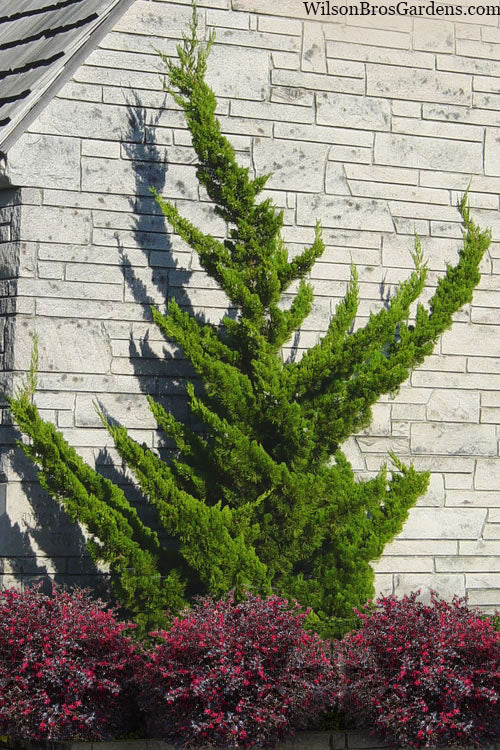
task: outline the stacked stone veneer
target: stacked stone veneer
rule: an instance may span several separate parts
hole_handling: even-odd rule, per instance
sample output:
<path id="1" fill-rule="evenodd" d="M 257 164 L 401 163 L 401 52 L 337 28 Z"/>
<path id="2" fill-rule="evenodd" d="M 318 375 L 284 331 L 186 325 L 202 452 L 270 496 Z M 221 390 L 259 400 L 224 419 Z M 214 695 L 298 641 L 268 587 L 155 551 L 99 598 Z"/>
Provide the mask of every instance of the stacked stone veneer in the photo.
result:
<path id="1" fill-rule="evenodd" d="M 472 303 L 457 315 L 455 324 L 395 398 L 384 397 L 375 408 L 372 427 L 349 442 L 345 449 L 361 477 L 376 471 L 390 450 L 432 472 L 430 490 L 412 511 L 403 531 L 375 565 L 378 592 L 434 587 L 447 597 L 468 592 L 470 602 L 491 609 L 500 605 L 500 469 L 497 422 L 500 411 L 500 228 L 498 197 L 500 185 L 500 31 L 497 17 L 427 18 L 306 18 L 303 3 L 297 0 L 200 0 L 202 27 L 217 28 L 217 41 L 210 60 L 209 78 L 218 96 L 221 127 L 252 172 L 275 171 L 267 192 L 285 212 L 285 239 L 293 255 L 312 241 L 315 219 L 322 218 L 327 249 L 310 274 L 316 296 L 312 313 L 284 355 L 298 356 L 324 333 L 335 306 L 345 292 L 352 258 L 360 274 L 359 324 L 380 307 L 393 287 L 410 273 L 415 230 L 421 236 L 429 267 L 427 299 L 446 263 L 455 261 L 462 233 L 455 201 L 471 181 L 470 201 L 478 222 L 493 229 L 494 241 L 482 265 L 482 280 Z M 87 460 L 115 479 L 120 476 L 118 457 L 92 406 L 94 398 L 136 438 L 160 449 L 162 445 L 144 395 L 152 392 L 177 413 L 185 415 L 184 384 L 190 368 L 173 346 L 166 344 L 150 322 L 149 304 L 174 298 L 217 323 L 226 310 L 227 298 L 203 272 L 191 250 L 167 230 L 147 188 L 152 184 L 206 230 L 223 237 L 226 228 L 214 215 L 195 178 L 195 158 L 181 111 L 163 93 L 156 47 L 171 55 L 190 17 L 189 1 L 138 0 L 10 151 L 8 173 L 17 188 L 19 240 L 10 252 L 19 256 L 16 281 L 6 281 L 4 369 L 12 373 L 10 387 L 21 381 L 29 363 L 34 330 L 41 341 L 38 406 Z M 17 435 L 5 412 L 2 430 L 3 470 L 8 478 L 6 510 L 0 520 L 0 554 L 5 558 L 4 583 L 32 581 L 49 573 L 72 581 L 94 570 L 80 555 L 83 537 L 51 500 L 37 492 L 33 471 L 13 445 Z"/>

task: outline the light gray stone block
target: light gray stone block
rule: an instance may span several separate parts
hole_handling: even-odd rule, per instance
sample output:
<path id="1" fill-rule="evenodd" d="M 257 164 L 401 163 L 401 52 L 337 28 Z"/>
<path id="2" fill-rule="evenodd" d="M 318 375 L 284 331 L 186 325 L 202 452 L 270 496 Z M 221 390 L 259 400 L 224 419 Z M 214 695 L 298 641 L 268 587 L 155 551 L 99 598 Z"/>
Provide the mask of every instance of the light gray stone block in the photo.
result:
<path id="1" fill-rule="evenodd" d="M 370 17 L 371 23 L 363 23 L 361 32 L 359 26 L 351 25 L 344 25 L 335 22 L 336 18 L 331 18 L 332 23 L 325 27 L 325 35 L 326 39 L 331 39 L 342 42 L 349 42 L 352 44 L 356 44 L 360 42 L 360 32 L 362 36 L 361 42 L 375 46 L 387 48 L 404 49 L 409 49 L 410 45 L 410 34 L 403 31 L 388 29 L 386 20 L 378 28 Z M 408 23 L 406 23 L 406 27 L 408 30 Z M 409 19 L 401 19 L 404 21 Z"/>
<path id="2" fill-rule="evenodd" d="M 171 164 L 159 167 L 146 162 L 124 161 L 119 161 L 107 159 L 84 157 L 82 161 L 82 186 L 84 190 L 91 192 L 124 194 L 129 196 L 142 195 L 150 196 L 149 187 L 159 182 L 165 185 L 161 192 L 168 198 L 187 198 L 195 200 L 198 198 L 198 185 L 195 175 L 195 168 L 191 166 Z"/>
<path id="3" fill-rule="evenodd" d="M 72 393 L 67 393 L 59 391 L 57 392 L 49 392 L 37 391 L 34 396 L 34 402 L 40 409 L 56 409 L 73 410 L 75 405 L 75 395 Z"/>
<path id="4" fill-rule="evenodd" d="M 335 162 L 329 161 L 326 165 L 325 184 L 324 188 L 326 193 L 331 193 L 337 195 L 351 195 L 351 191 L 347 180 L 345 174 L 344 166 Z"/>
<path id="5" fill-rule="evenodd" d="M 42 242 L 72 243 L 84 245 L 90 242 L 91 232 L 91 219 L 89 211 L 70 208 L 58 208 L 43 206 L 35 206 L 27 205 L 22 207 L 21 239 L 25 241 Z"/>
<path id="6" fill-rule="evenodd" d="M 372 418 L 369 426 L 364 431 L 360 433 L 361 435 L 378 436 L 385 436 L 387 437 L 391 435 L 391 412 L 392 406 L 388 403 L 377 403 L 372 408 Z"/>
<path id="7" fill-rule="evenodd" d="M 468 590 L 468 606 L 479 606 L 483 612 L 484 605 L 493 605 L 495 609 L 490 611 L 488 610 L 489 614 L 498 613 L 500 598 L 500 589 L 490 588 L 483 590 L 473 590 L 475 589 Z M 494 748 L 498 748 L 497 744 Z"/>
<path id="8" fill-rule="evenodd" d="M 349 94 L 363 94 L 365 88 L 363 79 L 338 75 L 323 75 L 301 71 L 289 70 L 273 70 L 271 76 L 273 85 L 287 86 L 310 90 L 311 94 L 315 91 L 344 93 Z"/>
<path id="9" fill-rule="evenodd" d="M 449 53 L 454 51 L 454 40 L 455 24 L 450 21 L 433 18 L 429 19 L 421 18 L 416 18 L 414 21 L 414 33 L 413 40 L 414 48 L 429 51 L 442 52 Z"/>
<path id="10" fill-rule="evenodd" d="M 394 593 L 393 589 L 394 577 L 393 573 L 375 573 L 374 578 L 374 583 L 375 597 L 384 596 L 390 595 Z"/>
<path id="11" fill-rule="evenodd" d="M 425 404 L 394 403 L 392 407 L 392 416 L 394 420 L 403 420 L 420 421 L 425 420 L 426 412 Z"/>
<path id="12" fill-rule="evenodd" d="M 467 353 L 476 356 L 497 357 L 500 351 L 500 343 L 497 336 L 492 335 L 491 327 L 487 325 L 455 323 L 451 329 L 443 334 L 441 345 L 442 352 L 446 354 L 460 354 Z"/>
<path id="13" fill-rule="evenodd" d="M 32 185 L 37 187 L 60 188 L 71 190 L 78 190 L 80 186 L 80 140 L 76 138 L 70 138 L 58 136 L 48 136 L 29 133 L 25 133 L 9 151 L 7 174 L 13 184 Z"/>
<path id="14" fill-rule="evenodd" d="M 407 116 L 401 117 L 392 116 L 392 131 L 398 133 L 411 135 L 435 137 L 446 138 L 457 140 L 474 141 L 482 142 L 484 138 L 484 127 L 476 125 L 468 125 L 457 123 L 446 123 L 441 121 L 423 120 L 419 117 L 411 118 Z M 470 200 L 471 205 L 475 205 L 475 199 L 471 195 Z M 456 196 L 452 202 L 456 203 Z"/>
<path id="15" fill-rule="evenodd" d="M 436 571 L 445 573 L 454 572 L 464 572 L 469 574 L 468 580 L 470 585 L 474 588 L 479 588 L 483 587 L 486 576 L 481 575 L 476 577 L 471 575 L 473 573 L 488 573 L 492 583 L 500 584 L 500 577 L 495 559 L 491 556 L 470 556 L 462 555 L 460 556 L 449 557 L 443 556 L 436 559 Z M 476 578 L 476 584 L 471 583 Z M 494 580 L 497 576 L 497 581 Z"/>
<path id="16" fill-rule="evenodd" d="M 376 573 L 432 573 L 434 569 L 433 560 L 430 556 L 421 557 L 416 555 L 406 556 L 384 556 L 378 561 L 371 562 L 373 568 Z"/>
<path id="17" fill-rule="evenodd" d="M 225 44 L 260 49 L 264 49 L 291 52 L 299 52 L 301 46 L 299 38 L 292 35 L 268 33 L 260 32 L 255 29 L 249 30 L 225 29 L 220 31 L 217 36 L 218 41 Z"/>
<path id="18" fill-rule="evenodd" d="M 96 276 L 95 268 L 92 265 L 81 263 L 72 264 L 68 263 L 65 268 L 65 278 L 67 281 L 90 282 L 119 284 L 123 285 L 124 275 L 123 269 L 116 266 L 99 265 L 99 272 Z"/>
<path id="19" fill-rule="evenodd" d="M 91 102 L 62 99 L 54 99 L 40 115 L 31 128 L 32 132 L 63 136 L 70 136 L 78 138 L 88 137 L 95 139 L 118 141 L 128 133 L 127 139 L 141 142 L 142 136 L 139 131 L 131 133 L 128 121 L 129 115 L 126 108 L 104 104 L 100 102 Z M 106 69 L 91 68 L 88 70 L 103 70 L 103 76 L 110 71 Z M 155 78 L 153 74 L 148 74 L 151 78 Z"/>
<path id="20" fill-rule="evenodd" d="M 177 4 L 172 8 L 166 3 L 155 3 L 153 7 L 147 0 L 136 0 L 129 9 L 117 22 L 114 27 L 115 31 L 128 32 L 133 28 L 134 34 L 143 34 L 149 37 L 152 32 L 159 37 L 173 37 L 179 40 L 185 31 L 191 19 L 191 8 Z M 203 35 L 204 27 L 203 17 L 200 21 L 199 33 Z"/>
<path id="21" fill-rule="evenodd" d="M 422 424 L 413 424 L 411 430 L 411 448 L 413 452 L 450 455 L 470 455 L 489 456 L 497 454 L 495 430 L 493 425 L 461 424 L 459 430 L 455 424 L 428 423 Z"/>
<path id="22" fill-rule="evenodd" d="M 216 44 L 210 55 L 207 73 L 207 82 L 214 90 L 217 97 L 232 97 L 259 100 L 265 99 L 269 84 L 269 53 L 263 49 L 246 48 L 227 44 L 222 45 Z M 216 35 L 218 40 L 224 42 L 227 36 L 223 32 Z M 227 70 L 232 71 L 229 76 Z"/>
<path id="23" fill-rule="evenodd" d="M 69 300 L 73 299 L 90 300 L 113 300 L 118 301 L 123 299 L 123 291 L 120 285 L 114 284 L 109 284 L 74 282 L 62 280 L 29 279 L 21 278 L 18 283 L 18 293 L 27 296 L 51 298 L 51 297 Z"/>
<path id="24" fill-rule="evenodd" d="M 464 391 L 456 389 L 435 389 L 432 393 L 431 397 L 427 405 L 427 419 L 431 421 L 470 422 L 479 422 L 479 393 L 472 391 Z"/>
<path id="25" fill-rule="evenodd" d="M 8 336 L 9 344 L 8 355 L 13 367 L 18 370 L 25 371 L 29 369 L 34 333 L 38 333 L 39 343 L 39 371 L 55 371 L 63 373 L 108 373 L 111 365 L 111 351 L 109 338 L 103 323 L 97 322 L 66 319 L 41 318 L 19 320 L 14 331 Z M 41 407 L 50 408 L 48 400 L 42 400 Z"/>
<path id="26" fill-rule="evenodd" d="M 389 451 L 402 455 L 408 453 L 408 439 L 406 438 L 393 436 L 389 438 L 379 437 L 358 437 L 357 440 L 358 444 L 363 452 L 367 454 L 372 453 L 387 455 Z"/>
<path id="27" fill-rule="evenodd" d="M 64 275 L 64 267 L 62 263 L 52 262 L 47 262 L 41 261 L 37 264 L 38 274 L 39 278 L 50 279 L 62 279 Z"/>
<path id="28" fill-rule="evenodd" d="M 451 601 L 455 595 L 460 597 L 464 596 L 466 592 L 465 585 L 465 576 L 462 574 L 442 574 L 419 574 L 417 578 L 414 574 L 403 574 L 395 575 L 395 593 L 400 598 L 413 592 L 419 589 L 420 593 L 418 600 L 428 604 L 430 601 L 430 594 L 431 590 L 436 591 L 444 600 Z"/>
<path id="29" fill-rule="evenodd" d="M 415 170 L 396 167 L 371 165 L 367 166 L 350 164 L 345 167 L 346 174 L 349 180 L 365 180 L 371 183 L 376 182 L 394 183 L 396 185 L 406 184 L 411 185 L 417 185 L 418 181 L 418 172 Z"/>
<path id="30" fill-rule="evenodd" d="M 470 76 L 453 73 L 434 72 L 382 65 L 367 64 L 367 91 L 368 95 L 424 101 L 464 105 L 468 106 L 471 102 L 471 80 Z"/>
<path id="31" fill-rule="evenodd" d="M 323 31 L 320 25 L 313 23 L 305 23 L 303 27 L 302 48 L 302 59 L 301 64 L 302 70 L 317 73 L 327 73 L 325 41 Z"/>
<path id="32" fill-rule="evenodd" d="M 347 94 L 319 93 L 317 99 L 317 121 L 319 125 L 340 127 L 357 128 L 368 130 L 388 130 L 390 125 L 390 106 L 388 101 L 382 98 L 357 96 Z"/>
<path id="33" fill-rule="evenodd" d="M 273 175 L 267 184 L 269 188 L 275 188 L 289 190 L 305 190 L 316 193 L 321 191 L 324 181 L 324 173 L 328 146 L 320 144 L 256 138 L 254 142 L 254 158 L 256 171 L 260 174 L 272 171 Z"/>
<path id="34" fill-rule="evenodd" d="M 430 477 L 428 491 L 418 499 L 418 507 L 442 507 L 445 502 L 445 492 L 443 475 L 439 473 L 432 473 Z"/>
<path id="35" fill-rule="evenodd" d="M 97 194 L 93 193 L 56 190 L 46 189 L 44 192 L 44 205 L 64 207 L 70 205 L 76 208 L 95 209 L 111 211 L 129 211 L 131 206 L 129 197 L 119 195 Z"/>
<path id="36" fill-rule="evenodd" d="M 358 131 L 340 127 L 333 127 L 284 123 L 275 123 L 274 130 L 275 137 L 280 138 L 294 140 L 292 141 L 300 140 L 323 143 L 338 144 L 356 146 L 371 147 L 373 143 L 373 134 L 369 132 Z"/>
<path id="37" fill-rule="evenodd" d="M 375 140 L 375 162 L 388 165 L 434 169 L 446 171 L 479 172 L 482 167 L 483 151 L 481 143 L 469 143 L 467 150 L 459 149 L 453 141 L 439 138 L 429 138 L 383 133 L 376 133 Z"/>
<path id="38" fill-rule="evenodd" d="M 421 555 L 435 556 L 444 555 L 456 555 L 458 552 L 458 546 L 459 542 L 455 540 L 430 540 L 432 539 L 419 540 L 401 539 L 399 537 L 385 546 L 383 553 L 384 557 L 391 555 Z M 459 544 L 468 544 L 464 542 Z M 472 542 L 470 544 L 476 544 Z"/>
<path id="39" fill-rule="evenodd" d="M 58 91 L 58 98 L 70 99 L 80 101 L 102 102 L 102 87 L 82 84 L 71 81 L 69 81 Z"/>
<path id="40" fill-rule="evenodd" d="M 500 507 L 500 492 L 497 491 L 493 484 L 490 491 L 468 490 L 455 489 L 446 491 L 446 506 L 477 507 L 489 508 L 496 507 Z M 472 481 L 472 475 L 466 475 L 468 483 Z"/>
<path id="41" fill-rule="evenodd" d="M 311 124 L 313 121 L 313 113 L 312 109 L 294 105 L 263 102 L 256 102 L 240 100 L 233 100 L 230 106 L 231 115 L 242 118 L 252 118 L 266 120 L 274 120 L 278 122 Z"/>
<path id="42" fill-rule="evenodd" d="M 467 508 L 425 508 L 415 507 L 410 510 L 409 517 L 398 539 L 478 539 L 480 535 L 487 511 L 485 509 Z"/>
<path id="43" fill-rule="evenodd" d="M 261 13 L 294 18 L 307 18 L 307 14 L 305 9 L 301 4 L 297 4 L 294 0 L 282 0 L 279 7 L 275 6 L 269 4 L 268 0 L 233 0 L 232 5 L 233 10 Z"/>
<path id="44" fill-rule="evenodd" d="M 122 255 L 117 247 L 109 247 L 70 245 L 64 244 L 40 243 L 38 247 L 38 256 L 41 260 L 66 262 L 68 267 L 73 262 L 83 266 L 87 265 L 92 268 L 96 265 L 113 265 L 118 267 L 119 265 L 139 267 L 147 265 L 147 258 L 142 250 L 127 249 L 126 258 Z"/>
<path id="45" fill-rule="evenodd" d="M 113 158 L 117 159 L 120 158 L 121 149 L 120 148 L 120 143 L 116 142 L 101 140 L 83 139 L 81 145 L 81 153 L 85 156 L 92 156 L 106 158 Z"/>
<path id="46" fill-rule="evenodd" d="M 464 555 L 479 555 L 483 556 L 490 555 L 496 556 L 500 555 L 500 541 L 493 540 L 489 541 L 480 539 L 475 541 L 459 541 L 459 554 Z"/>
<path id="47" fill-rule="evenodd" d="M 148 72 L 165 73 L 165 66 L 162 60 L 152 47 L 146 53 L 136 50 L 132 52 L 123 50 L 119 50 L 98 48 L 92 52 L 86 59 L 86 66 L 136 70 Z"/>
<path id="48" fill-rule="evenodd" d="M 473 475 L 470 473 L 465 473 L 460 474 L 445 474 L 445 486 L 447 490 L 468 490 L 472 489 L 473 485 Z"/>
<path id="49" fill-rule="evenodd" d="M 144 375 L 139 382 L 135 374 L 130 376 L 112 374 L 108 375 L 91 374 L 73 375 L 69 378 L 61 374 L 40 373 L 38 382 L 39 389 L 52 391 L 64 389 L 71 392 L 96 393 L 123 393 L 127 394 L 156 393 L 156 381 L 154 377 Z"/>
<path id="50" fill-rule="evenodd" d="M 369 184 L 365 181 L 360 181 L 350 180 L 349 184 L 352 194 L 356 196 L 363 196 L 386 199 L 399 200 L 417 203 L 424 203 L 431 202 L 435 204 L 449 205 L 449 196 L 448 191 L 403 185 L 385 184 L 381 182 Z"/>
<path id="51" fill-rule="evenodd" d="M 446 387 L 478 390 L 491 390 L 496 391 L 500 389 L 500 376 L 495 374 L 461 373 L 442 373 L 419 370 L 412 373 L 412 382 L 416 387 L 431 388 L 441 388 Z"/>
<path id="52" fill-rule="evenodd" d="M 117 421 L 128 428 L 141 429 L 157 429 L 157 424 L 145 397 L 141 399 L 129 394 L 103 394 L 94 396 L 90 394 L 77 394 L 76 398 L 75 421 L 75 427 L 101 427 L 102 423 L 93 404 L 96 403 L 99 409 L 113 421 Z"/>
<path id="53" fill-rule="evenodd" d="M 93 448 L 98 445 L 101 449 L 114 446 L 114 442 L 111 436 L 106 429 L 95 429 L 63 428 L 61 431 L 64 437 L 71 446 L 84 448 L 87 447 Z M 133 429 L 129 431 L 130 437 L 140 443 L 145 443 L 151 448 L 153 444 L 153 435 L 151 430 L 135 430 Z"/>
<path id="54" fill-rule="evenodd" d="M 465 356 L 453 355 L 434 354 L 427 357 L 422 365 L 422 368 L 428 370 L 432 370 L 444 372 L 465 372 L 466 370 L 467 360 Z"/>
<path id="55" fill-rule="evenodd" d="M 297 220 L 300 224 L 313 226 L 318 218 L 324 226 L 329 227 L 360 230 L 369 224 L 371 230 L 392 231 L 393 227 L 392 219 L 385 202 L 363 198 L 344 198 L 332 196 L 318 195 L 311 196 L 300 194 L 297 199 Z"/>
<path id="56" fill-rule="evenodd" d="M 355 60 L 365 62 L 405 66 L 413 68 L 421 68 L 432 69 L 434 65 L 434 55 L 428 53 L 372 46 L 359 43 L 354 44 L 337 41 L 327 43 L 327 54 L 330 59 L 329 63 L 335 71 L 337 60 Z M 399 102 L 405 106 L 416 104 L 413 102 Z M 410 112 L 415 113 L 415 106 L 410 106 Z"/>

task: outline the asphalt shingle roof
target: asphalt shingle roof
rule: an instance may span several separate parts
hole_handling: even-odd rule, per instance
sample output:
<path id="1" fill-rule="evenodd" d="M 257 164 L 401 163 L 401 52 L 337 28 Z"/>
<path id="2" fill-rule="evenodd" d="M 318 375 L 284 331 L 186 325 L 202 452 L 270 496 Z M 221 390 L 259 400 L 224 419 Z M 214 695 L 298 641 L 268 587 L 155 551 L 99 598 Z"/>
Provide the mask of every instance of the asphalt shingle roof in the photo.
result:
<path id="1" fill-rule="evenodd" d="M 7 150 L 72 73 L 98 43 L 114 21 L 118 19 L 134 0 L 1 0 L 0 5 L 0 149 Z"/>

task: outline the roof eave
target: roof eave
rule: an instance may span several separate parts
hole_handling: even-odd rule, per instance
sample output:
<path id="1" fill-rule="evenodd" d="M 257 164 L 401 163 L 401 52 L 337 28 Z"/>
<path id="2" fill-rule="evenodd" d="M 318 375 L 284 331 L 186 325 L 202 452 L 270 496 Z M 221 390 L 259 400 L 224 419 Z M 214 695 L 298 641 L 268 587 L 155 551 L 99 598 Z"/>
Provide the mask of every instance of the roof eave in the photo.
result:
<path id="1" fill-rule="evenodd" d="M 26 110 L 5 127 L 0 140 L 0 155 L 4 156 L 17 140 L 24 133 L 73 74 L 85 61 L 89 55 L 136 0 L 116 0 L 116 2 L 104 17 L 97 19 L 94 26 L 88 30 L 85 40 L 76 44 L 73 52 L 65 56 L 63 65 L 54 74 L 42 89 L 34 101 L 28 105 Z"/>

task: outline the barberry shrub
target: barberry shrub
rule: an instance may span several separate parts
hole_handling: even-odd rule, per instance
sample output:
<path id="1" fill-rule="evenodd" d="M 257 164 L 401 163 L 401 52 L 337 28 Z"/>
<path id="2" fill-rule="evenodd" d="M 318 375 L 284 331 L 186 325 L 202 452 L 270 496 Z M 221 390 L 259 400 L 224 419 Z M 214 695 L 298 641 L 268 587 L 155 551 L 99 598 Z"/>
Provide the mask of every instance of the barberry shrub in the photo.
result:
<path id="1" fill-rule="evenodd" d="M 138 646 L 121 632 L 128 625 L 117 622 L 112 611 L 105 611 L 103 602 L 92 600 L 84 589 L 70 592 L 54 589 L 51 597 L 42 594 L 38 586 L 21 592 L 15 589 L 0 590 L 0 734 L 8 734 L 12 739 L 59 740 L 71 739 L 88 740 L 112 739 L 139 729 L 138 710 L 133 700 L 133 676 L 142 657 Z"/>
<path id="2" fill-rule="evenodd" d="M 334 700 L 334 676 L 329 655 L 329 643 L 302 628 L 305 615 L 297 604 L 289 606 L 287 601 L 276 596 L 265 599 L 247 593 L 243 601 L 236 604 L 232 593 L 216 602 L 209 598 L 201 598 L 180 618 L 176 618 L 169 630 L 155 633 L 161 638 L 144 668 L 138 702 L 145 713 L 149 734 L 179 745 L 242 747 L 273 744 L 300 727 L 306 726 L 311 712 L 319 714 Z"/>
<path id="3" fill-rule="evenodd" d="M 432 591 L 430 605 L 417 600 L 418 591 L 399 600 L 393 596 L 379 598 L 370 613 L 355 612 L 362 621 L 360 629 L 347 634 L 339 644 L 337 655 L 339 706 L 346 715 L 357 718 L 360 726 L 373 727 L 382 738 L 400 746 L 422 747 L 459 745 L 477 746 L 497 736 L 500 689 L 500 635 L 489 622 L 467 607 L 466 600 L 455 597 L 451 603 L 442 600 Z"/>

